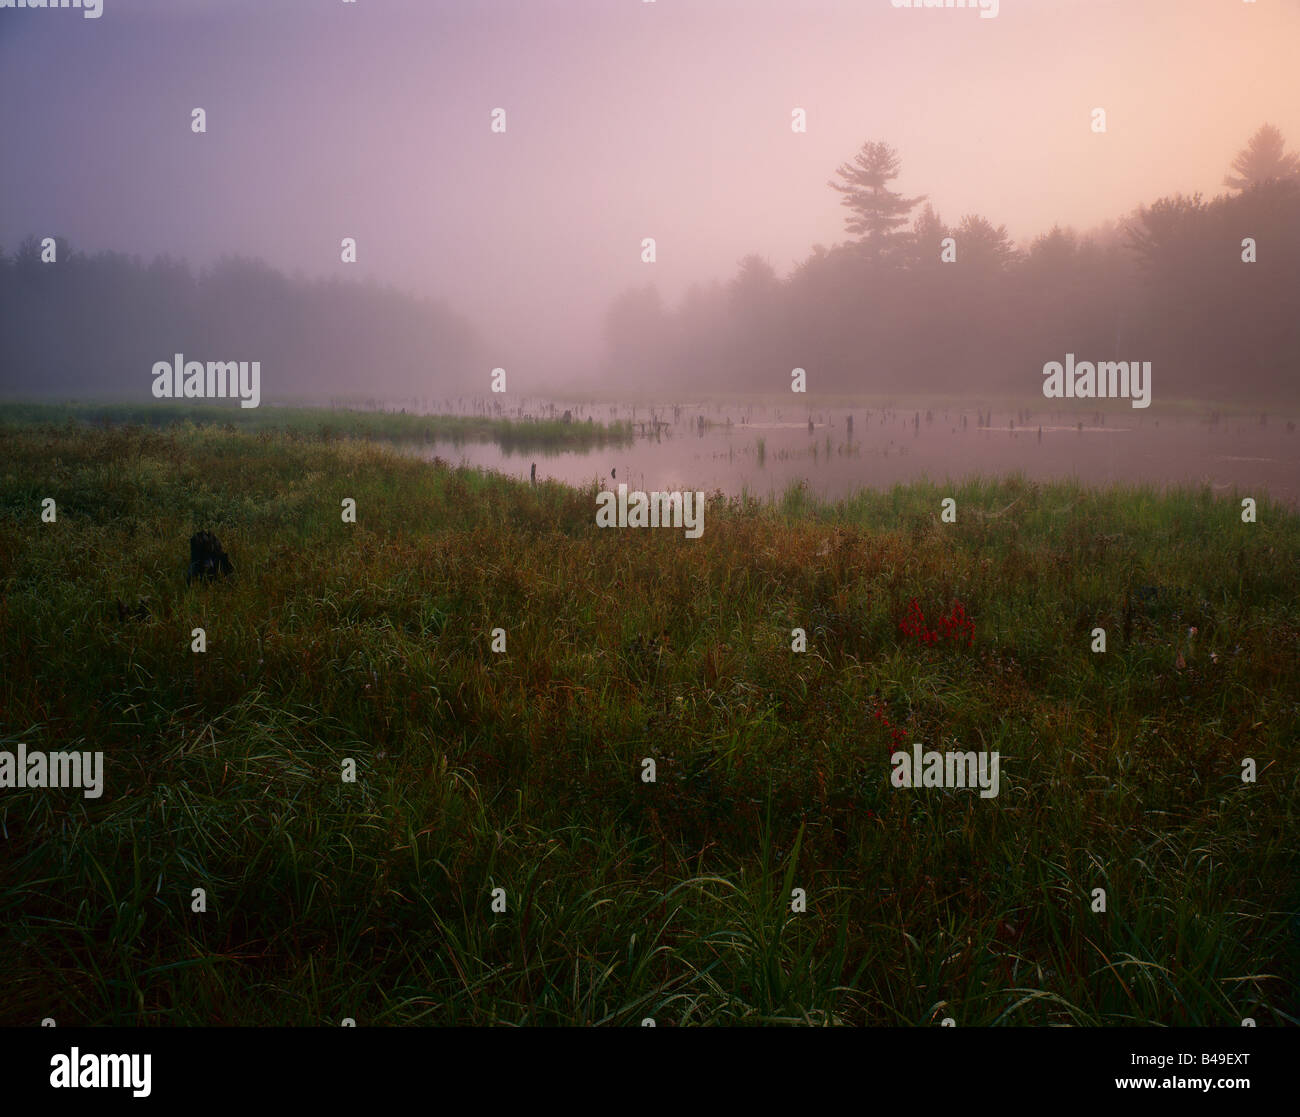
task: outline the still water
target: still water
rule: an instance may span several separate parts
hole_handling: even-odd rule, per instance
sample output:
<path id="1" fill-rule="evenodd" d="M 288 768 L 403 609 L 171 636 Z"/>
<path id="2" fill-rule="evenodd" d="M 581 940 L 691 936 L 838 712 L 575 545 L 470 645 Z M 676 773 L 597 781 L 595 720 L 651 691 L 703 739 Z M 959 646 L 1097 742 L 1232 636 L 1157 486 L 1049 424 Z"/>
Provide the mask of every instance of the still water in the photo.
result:
<path id="1" fill-rule="evenodd" d="M 1076 478 L 1087 484 L 1135 483 L 1208 485 L 1218 494 L 1265 495 L 1300 506 L 1300 437 L 1294 415 L 1276 411 L 1249 417 L 1133 409 L 1108 400 L 1106 411 L 1006 411 L 956 408 L 826 409 L 805 406 L 733 406 L 681 404 L 655 407 L 608 404 L 571 406 L 574 422 L 623 420 L 633 422 L 638 434 L 632 445 L 550 453 L 541 451 L 507 452 L 494 444 L 436 442 L 417 448 L 419 453 L 527 479 L 535 462 L 538 478 L 615 488 L 620 481 L 642 490 L 721 490 L 727 494 L 778 495 L 792 483 L 804 479 L 814 494 L 836 499 L 860 487 L 883 488 L 924 477 L 937 481 L 1020 472 L 1031 481 Z M 563 404 L 529 408 L 534 415 L 561 415 Z"/>

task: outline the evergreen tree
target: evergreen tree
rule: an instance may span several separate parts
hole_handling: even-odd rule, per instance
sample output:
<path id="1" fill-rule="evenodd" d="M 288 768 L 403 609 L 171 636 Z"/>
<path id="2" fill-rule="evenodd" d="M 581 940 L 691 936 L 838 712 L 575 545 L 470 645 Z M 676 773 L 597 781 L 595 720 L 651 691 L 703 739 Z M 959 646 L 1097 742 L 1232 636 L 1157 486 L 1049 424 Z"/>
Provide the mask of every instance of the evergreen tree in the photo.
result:
<path id="1" fill-rule="evenodd" d="M 852 162 L 843 164 L 835 171 L 842 181 L 829 180 L 828 184 L 843 196 L 840 203 L 851 211 L 846 223 L 848 232 L 857 237 L 859 246 L 874 260 L 880 261 L 911 238 L 903 229 L 910 219 L 910 212 L 919 203 L 926 200 L 926 196 L 906 197 L 889 189 L 887 184 L 898 176 L 902 165 L 897 152 L 885 142 L 867 141 Z"/>
<path id="2" fill-rule="evenodd" d="M 1246 147 L 1236 157 L 1231 165 L 1232 171 L 1236 172 L 1225 177 L 1224 184 L 1238 190 L 1244 190 L 1252 186 L 1274 179 L 1284 179 L 1300 176 L 1300 159 L 1295 154 L 1286 152 L 1284 138 L 1278 129 L 1266 122 L 1251 138 Z"/>

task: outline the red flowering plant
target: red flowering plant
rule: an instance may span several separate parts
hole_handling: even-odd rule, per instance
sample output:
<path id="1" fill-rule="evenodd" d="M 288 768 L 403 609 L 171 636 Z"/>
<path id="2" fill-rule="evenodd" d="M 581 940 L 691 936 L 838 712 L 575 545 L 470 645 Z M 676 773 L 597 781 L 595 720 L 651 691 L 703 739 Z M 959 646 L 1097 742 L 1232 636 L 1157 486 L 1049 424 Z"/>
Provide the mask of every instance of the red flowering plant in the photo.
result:
<path id="1" fill-rule="evenodd" d="M 884 703 L 878 698 L 873 698 L 873 716 L 881 724 L 883 728 L 889 731 L 891 751 L 897 751 L 904 747 L 907 734 L 903 729 L 892 725 L 887 715 Z"/>
<path id="2" fill-rule="evenodd" d="M 905 636 L 916 639 L 918 646 L 928 647 L 943 644 L 954 646 L 974 646 L 974 622 L 968 615 L 961 601 L 954 601 L 951 611 L 938 619 L 936 630 L 928 626 L 922 609 L 917 600 L 912 598 L 907 613 L 898 626 Z"/>

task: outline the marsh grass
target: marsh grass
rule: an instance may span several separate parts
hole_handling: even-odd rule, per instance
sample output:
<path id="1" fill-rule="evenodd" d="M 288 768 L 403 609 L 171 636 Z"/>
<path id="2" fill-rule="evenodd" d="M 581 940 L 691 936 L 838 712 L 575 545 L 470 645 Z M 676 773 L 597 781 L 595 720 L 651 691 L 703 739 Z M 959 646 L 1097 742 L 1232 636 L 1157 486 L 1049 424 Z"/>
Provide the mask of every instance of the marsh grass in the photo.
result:
<path id="1" fill-rule="evenodd" d="M 86 424 L 96 426 L 138 425 L 156 429 L 192 426 L 279 433 L 285 436 L 329 441 L 344 438 L 382 440 L 399 443 L 445 441 L 458 445 L 470 442 L 493 442 L 507 452 L 580 450 L 612 445 L 629 445 L 633 440 L 633 424 L 627 421 L 604 423 L 482 416 L 426 415 L 398 412 L 263 405 L 246 409 L 228 400 L 199 404 L 159 401 L 146 404 L 112 403 L 6 403 L 0 410 L 0 429 L 41 425 Z"/>
<path id="2" fill-rule="evenodd" d="M 0 791 L 0 1021 L 72 1024 L 547 1024 L 729 1023 L 1034 1025 L 1295 1023 L 1300 931 L 1295 845 L 1299 519 L 1265 500 L 1249 526 L 1232 499 L 1008 480 L 911 485 L 823 504 L 796 486 L 775 503 L 711 498 L 704 535 L 595 528 L 595 493 L 417 461 L 368 444 L 188 424 L 159 428 L 9 427 L 0 433 L 0 748 L 104 750 L 107 790 L 98 801 L 71 790 Z M 1000 750 L 1001 796 L 889 787 L 889 735 L 871 715 L 874 702 L 925 747 Z M 897 627 L 915 597 L 932 617 L 960 599 L 976 624 L 973 648 L 918 648 Z M 187 538 L 201 526 L 218 534 L 237 570 L 230 582 L 186 588 Z M 146 602 L 148 619 L 119 621 L 115 600 Z M 958 524 L 938 522 L 942 497 L 956 497 Z M 1107 628 L 1107 654 L 1090 653 L 1093 626 Z M 792 628 L 807 629 L 808 653 L 790 652 Z M 358 523 L 341 523 L 341 498 L 357 500 Z M 642 757 L 657 759 L 657 783 L 640 782 Z M 492 914 L 490 890 L 507 889 L 508 912 Z M 192 628 L 206 628 L 207 654 L 190 652 Z M 42 498 L 57 500 L 57 523 L 40 522 Z M 490 652 L 493 627 L 507 629 L 507 652 Z M 1107 913 L 1089 910 L 1094 887 L 1107 889 Z M 1258 783 L 1240 781 L 1244 756 L 1256 759 Z M 793 887 L 807 890 L 808 912 L 791 912 Z M 207 889 L 207 914 L 190 911 L 195 887 Z M 357 783 L 339 780 L 344 758 L 357 761 Z"/>

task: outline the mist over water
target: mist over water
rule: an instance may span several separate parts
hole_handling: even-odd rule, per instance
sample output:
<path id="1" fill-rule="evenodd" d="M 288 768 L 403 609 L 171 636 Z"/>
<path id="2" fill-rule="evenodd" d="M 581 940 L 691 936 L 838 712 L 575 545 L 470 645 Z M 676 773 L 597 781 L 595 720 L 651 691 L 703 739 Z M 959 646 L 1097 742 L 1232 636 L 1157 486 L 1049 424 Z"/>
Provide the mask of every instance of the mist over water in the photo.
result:
<path id="1" fill-rule="evenodd" d="M 0 29 L 0 92 L 26 108 L 6 121 L 0 193 L 0 395 L 146 401 L 157 362 L 257 362 L 265 407 L 293 399 L 443 399 L 501 390 L 490 406 L 520 415 L 522 399 L 564 394 L 612 401 L 595 419 L 626 418 L 633 396 L 710 401 L 701 430 L 692 409 L 612 461 L 597 453 L 544 459 L 539 474 L 584 483 L 616 468 L 649 484 L 774 492 L 799 479 L 826 496 L 916 478 L 1020 471 L 1035 479 L 1191 483 L 1295 493 L 1300 333 L 1300 83 L 1294 65 L 1300 5 L 1060 0 L 969 9 L 901 8 L 885 0 L 692 0 L 691 4 L 566 0 L 399 5 L 116 0 L 90 21 L 74 10 L 6 10 Z M 1153 367 L 1152 411 L 1097 399 L 1095 416 L 1042 396 L 1045 369 L 1067 356 Z M 485 444 L 443 448 L 445 456 L 523 476 L 530 466 Z M 852 438 L 834 398 L 921 399 L 890 414 L 858 409 Z M 789 391 L 793 369 L 806 373 L 806 392 L 755 411 L 748 402 Z M 977 427 L 989 399 L 1026 400 L 1027 417 L 998 413 Z"/>
<path id="2" fill-rule="evenodd" d="M 770 404 L 681 403 L 657 406 L 604 402 L 569 406 L 576 421 L 631 421 L 637 434 L 631 446 L 540 453 L 504 450 L 494 444 L 439 441 L 413 448 L 415 453 L 527 479 L 535 462 L 537 479 L 606 487 L 622 482 L 643 491 L 718 490 L 731 496 L 779 497 L 791 484 L 804 483 L 812 494 L 835 499 L 864 487 L 879 489 L 924 478 L 935 482 L 975 475 L 1021 474 L 1030 481 L 1075 480 L 1086 485 L 1208 486 L 1215 495 L 1267 491 L 1277 500 L 1300 505 L 1300 436 L 1290 415 L 1222 415 L 1191 410 L 1125 411 L 1048 410 L 920 406 L 815 408 Z M 563 412 L 565 404 L 533 401 L 520 411 L 540 417 Z"/>

